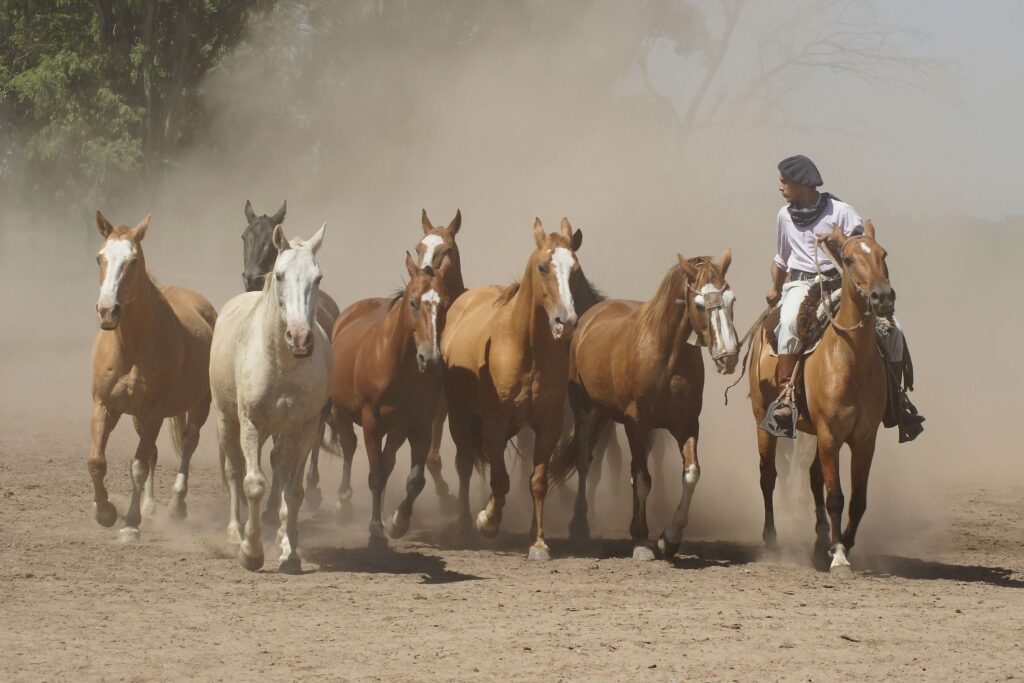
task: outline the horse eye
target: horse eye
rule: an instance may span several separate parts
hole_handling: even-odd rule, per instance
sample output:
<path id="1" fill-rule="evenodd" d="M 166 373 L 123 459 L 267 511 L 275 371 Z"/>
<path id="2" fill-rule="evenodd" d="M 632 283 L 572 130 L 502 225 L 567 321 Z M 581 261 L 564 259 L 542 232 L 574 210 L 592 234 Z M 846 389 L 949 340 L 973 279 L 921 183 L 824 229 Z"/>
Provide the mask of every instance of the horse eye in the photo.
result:
<path id="1" fill-rule="evenodd" d="M 539 272 L 544 275 L 548 274 L 549 270 L 547 266 L 543 264 L 539 264 L 538 267 Z"/>
<path id="2" fill-rule="evenodd" d="M 283 281 L 284 277 L 284 273 L 282 272 L 279 272 L 275 273 L 275 276 L 278 281 Z"/>
<path id="3" fill-rule="evenodd" d="M 411 299 L 410 302 L 410 307 L 414 310 L 418 309 L 418 303 L 415 299 Z"/>
<path id="4" fill-rule="evenodd" d="M 845 265 L 850 266 L 852 266 L 854 262 L 853 263 L 853 259 L 849 257 L 845 257 L 844 260 Z"/>

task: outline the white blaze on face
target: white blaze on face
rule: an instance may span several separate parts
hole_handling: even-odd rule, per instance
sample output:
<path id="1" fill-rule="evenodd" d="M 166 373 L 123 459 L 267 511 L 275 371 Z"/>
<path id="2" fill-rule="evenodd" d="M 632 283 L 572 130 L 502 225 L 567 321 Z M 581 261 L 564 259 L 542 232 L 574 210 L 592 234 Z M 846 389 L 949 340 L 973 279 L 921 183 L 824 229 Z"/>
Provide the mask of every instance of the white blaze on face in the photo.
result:
<path id="1" fill-rule="evenodd" d="M 441 300 L 437 290 L 431 289 L 421 295 L 421 305 L 427 310 L 431 325 L 432 348 L 431 352 L 434 359 L 440 357 L 439 344 L 439 336 L 437 332 L 437 321 L 438 307 Z"/>
<path id="2" fill-rule="evenodd" d="M 432 265 L 434 254 L 439 247 L 443 245 L 443 238 L 437 235 L 432 234 L 424 237 L 421 242 L 424 246 L 424 254 L 419 266 L 421 268 Z"/>
<path id="3" fill-rule="evenodd" d="M 553 250 L 552 257 L 552 264 L 558 285 L 560 297 L 565 310 L 570 317 L 575 315 L 574 302 L 570 287 L 570 275 L 575 262 L 571 251 L 563 247 L 558 247 Z"/>
<path id="4" fill-rule="evenodd" d="M 99 305 L 112 305 L 117 302 L 118 290 L 129 260 L 134 255 L 134 250 L 130 241 L 125 239 L 115 239 L 107 242 L 100 252 L 106 260 L 106 267 L 105 276 L 100 286 Z"/>
<path id="5" fill-rule="evenodd" d="M 313 314 L 312 297 L 315 279 L 320 273 L 312 254 L 308 248 L 294 247 L 280 254 L 275 265 L 275 277 L 284 274 L 276 281 L 277 293 L 282 309 L 282 315 L 286 325 L 307 325 L 313 327 Z"/>

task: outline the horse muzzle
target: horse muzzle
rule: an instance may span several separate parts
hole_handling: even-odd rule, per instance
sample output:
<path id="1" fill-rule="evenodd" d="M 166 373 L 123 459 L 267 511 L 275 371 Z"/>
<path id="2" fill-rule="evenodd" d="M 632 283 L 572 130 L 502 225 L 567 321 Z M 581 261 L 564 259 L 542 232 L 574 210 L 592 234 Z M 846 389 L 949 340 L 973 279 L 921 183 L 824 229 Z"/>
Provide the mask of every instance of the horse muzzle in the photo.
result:
<path id="1" fill-rule="evenodd" d="M 417 352 L 416 358 L 417 362 L 417 366 L 420 373 L 424 374 L 437 368 L 440 364 L 440 355 L 433 353 L 429 353 Z"/>
<path id="2" fill-rule="evenodd" d="M 314 338 L 312 329 L 306 326 L 291 326 L 286 329 L 285 338 L 288 348 L 294 357 L 299 358 L 305 358 L 312 354 L 314 344 L 313 342 Z"/>
<path id="3" fill-rule="evenodd" d="M 889 284 L 878 284 L 873 287 L 869 296 L 870 305 L 875 314 L 882 317 L 889 317 L 893 315 L 895 308 L 895 304 L 896 296 L 895 291 Z"/>
<path id="4" fill-rule="evenodd" d="M 243 272 L 242 279 L 244 289 L 248 292 L 258 291 L 262 290 L 264 283 L 264 275 L 260 274 L 255 274 L 255 275 Z"/>
<path id="5" fill-rule="evenodd" d="M 554 340 L 570 339 L 575 330 L 577 322 L 577 318 L 574 314 L 569 316 L 557 316 L 550 321 L 551 332 Z"/>
<path id="6" fill-rule="evenodd" d="M 96 305 L 96 311 L 98 316 L 101 329 L 106 330 L 112 330 L 116 329 L 120 321 L 123 311 L 123 307 L 117 302 L 110 304 L 105 303 Z"/>
<path id="7" fill-rule="evenodd" d="M 738 354 L 730 354 L 713 359 L 714 361 L 716 370 L 719 374 L 726 375 L 732 374 L 735 370 L 738 363 Z"/>

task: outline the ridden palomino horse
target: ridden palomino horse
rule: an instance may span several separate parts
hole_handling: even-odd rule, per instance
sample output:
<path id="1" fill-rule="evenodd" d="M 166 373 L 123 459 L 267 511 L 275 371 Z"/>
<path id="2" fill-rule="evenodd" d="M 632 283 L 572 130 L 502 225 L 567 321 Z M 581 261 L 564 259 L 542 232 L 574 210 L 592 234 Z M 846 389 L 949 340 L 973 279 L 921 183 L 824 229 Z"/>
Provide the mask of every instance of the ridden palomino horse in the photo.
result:
<path id="1" fill-rule="evenodd" d="M 459 477 L 459 520 L 464 529 L 470 524 L 469 483 L 474 463 L 488 462 L 492 496 L 476 519 L 476 528 L 487 537 L 497 535 L 510 483 L 504 459 L 505 444 L 523 427 L 530 426 L 536 434 L 531 482 L 534 510 L 529 559 L 550 559 L 542 525 L 548 462 L 561 434 L 568 379 L 569 341 L 577 321 L 571 283 L 583 279 L 575 252 L 582 243 L 582 232 L 573 232 L 567 219 L 562 220 L 560 233 L 545 234 L 539 218 L 533 228 L 536 245 L 520 281 L 508 287 L 489 286 L 469 290 L 451 306 L 440 347 L 446 364 L 445 390 L 449 411 L 449 428 L 456 447 L 456 466 Z"/>
<path id="2" fill-rule="evenodd" d="M 406 497 L 393 514 L 388 532 L 394 538 L 401 538 L 408 529 L 414 503 L 425 484 L 425 467 L 437 404 L 442 391 L 439 340 L 450 301 L 446 290 L 444 270 L 436 271 L 429 264 L 421 269 L 408 253 L 406 264 L 410 279 L 403 292 L 390 299 L 368 299 L 355 303 L 343 311 L 333 332 L 332 345 L 334 364 L 330 390 L 335 428 L 347 467 L 351 462 L 356 446 L 353 424 L 361 425 L 369 463 L 369 486 L 372 496 L 372 510 L 369 528 L 372 539 L 385 537 L 381 509 L 384 490 L 395 463 L 396 452 L 408 438 L 411 451 L 411 465 L 406 485 Z"/>
<path id="3" fill-rule="evenodd" d="M 287 240 L 280 225 L 274 228 L 274 242 L 279 254 L 261 292 L 244 293 L 230 300 L 223 308 L 214 333 L 210 364 L 210 376 L 213 398 L 219 411 L 218 428 L 221 464 L 230 495 L 228 545 L 238 544 L 239 562 L 249 570 L 260 569 L 264 560 L 259 511 L 266 484 L 260 457 L 267 438 L 277 438 L 275 476 L 281 477 L 284 494 L 278 535 L 282 552 L 279 572 L 299 572 L 297 527 L 298 512 L 304 496 L 302 474 L 306 459 L 316 441 L 322 410 L 327 401 L 331 356 L 326 336 L 314 319 L 321 272 L 315 258 L 323 239 L 325 225 L 308 241 Z M 242 537 L 239 495 L 243 487 L 248 505 L 248 517 Z"/>
<path id="4" fill-rule="evenodd" d="M 283 223 L 287 210 L 287 202 L 272 216 L 263 215 L 257 216 L 248 199 L 243 210 L 248 224 L 242 235 L 243 245 L 243 266 L 242 281 L 246 292 L 262 291 L 266 276 L 273 268 L 278 252 L 273 240 L 274 227 Z M 329 417 L 329 409 L 325 409 L 324 416 L 319 426 L 318 438 L 310 455 L 306 485 L 305 506 L 313 510 L 318 509 L 323 499 L 319 489 L 319 452 Z M 329 337 L 339 314 L 339 308 L 335 300 L 324 291 L 320 291 L 317 299 L 316 320 Z M 280 504 L 280 488 L 278 480 L 274 478 L 270 489 L 264 523 L 275 524 Z M 270 460 L 276 459 L 272 452 Z"/>
<path id="5" fill-rule="evenodd" d="M 875 447 L 876 436 L 886 405 L 886 367 L 876 345 L 876 318 L 890 318 L 894 312 L 895 294 L 889 281 L 885 250 L 876 242 L 874 226 L 867 221 L 864 234 L 846 237 L 838 227 L 821 241 L 839 258 L 833 260 L 843 272 L 840 306 L 833 322 L 825 331 L 815 351 L 804 357 L 802 370 L 804 394 L 797 429 L 817 436 L 818 457 L 811 463 L 810 482 L 816 509 L 817 550 L 829 549 L 832 573 L 845 577 L 853 574 L 846 554 L 854 545 L 856 532 L 866 508 L 867 483 Z M 764 327 L 754 339 L 750 367 L 750 388 L 754 418 L 759 426 L 779 391 L 774 381 L 776 358 L 772 357 Z M 768 548 L 776 546 L 773 501 L 776 472 L 775 454 L 777 438 L 760 428 L 757 433 L 765 514 L 763 537 Z M 841 532 L 844 498 L 840 480 L 839 451 L 844 443 L 850 446 L 852 487 L 847 528 Z"/>
<path id="6" fill-rule="evenodd" d="M 606 299 L 581 317 L 571 345 L 569 397 L 576 423 L 572 438 L 557 451 L 552 463 L 552 480 L 561 481 L 575 469 L 579 476 L 575 513 L 570 528 L 570 538 L 578 544 L 590 540 L 587 516 L 587 475 L 591 459 L 591 444 L 598 428 L 609 420 L 623 424 L 631 452 L 631 478 L 633 490 L 633 515 L 630 530 L 634 543 L 633 559 L 651 560 L 655 557 L 649 546 L 646 508 L 652 482 L 648 466 L 649 434 L 655 428 L 665 428 L 676 441 L 683 459 L 683 493 L 670 523 L 658 541 L 666 557 L 676 554 L 700 473 L 697 446 L 704 379 L 704 362 L 698 344 L 708 347 L 718 373 L 733 373 L 738 359 L 738 342 L 731 316 L 735 297 L 724 277 L 732 260 L 728 248 L 716 263 L 706 256 L 687 260 L 681 255 L 661 282 L 653 298 L 647 302 Z"/>
<path id="7" fill-rule="evenodd" d="M 115 227 L 97 210 L 97 226 L 105 241 L 97 257 L 100 269 L 100 293 L 96 308 L 101 328 L 93 348 L 93 379 L 92 446 L 87 465 L 95 488 L 94 507 L 95 518 L 103 527 L 113 526 L 118 516 L 103 484 L 107 466 L 105 452 L 108 438 L 123 413 L 131 415 L 140 440 L 131 464 L 132 494 L 120 537 L 125 542 L 138 540 L 141 515 L 152 513 L 155 465 L 157 458 L 156 442 L 163 420 L 170 417 L 172 442 L 179 452 L 180 462 L 170 503 L 170 515 L 184 519 L 190 460 L 198 444 L 200 429 L 208 417 L 211 398 L 208 373 L 210 346 L 217 314 L 207 300 L 192 290 L 157 285 L 148 274 L 142 244 L 150 221 L 149 215 L 133 228 Z"/>

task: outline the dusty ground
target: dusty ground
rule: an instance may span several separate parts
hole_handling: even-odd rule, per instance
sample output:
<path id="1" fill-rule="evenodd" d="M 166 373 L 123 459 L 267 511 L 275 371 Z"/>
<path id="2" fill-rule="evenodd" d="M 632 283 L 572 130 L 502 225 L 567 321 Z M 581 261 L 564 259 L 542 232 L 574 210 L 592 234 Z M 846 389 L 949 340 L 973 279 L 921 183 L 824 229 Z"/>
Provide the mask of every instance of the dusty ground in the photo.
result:
<path id="1" fill-rule="evenodd" d="M 91 519 L 88 476 L 85 469 L 87 400 L 76 377 L 67 378 L 71 389 L 26 402 L 4 389 L 0 454 L 0 678 L 7 680 L 297 679 L 439 680 L 680 679 L 793 680 L 922 678 L 948 680 L 1005 680 L 1024 672 L 1024 524 L 1024 488 L 1017 484 L 935 491 L 949 511 L 948 524 L 852 555 L 860 575 L 844 583 L 812 567 L 799 548 L 780 560 L 758 557 L 759 520 L 752 516 L 746 534 L 694 538 L 674 562 L 635 563 L 625 540 L 599 541 L 588 556 L 570 556 L 563 521 L 552 522 L 554 562 L 526 563 L 524 534 L 510 532 L 473 548 L 450 541 L 428 487 L 409 538 L 379 552 L 365 547 L 366 496 L 356 508 L 357 523 L 340 528 L 326 511 L 303 517 L 304 576 L 278 576 L 271 548 L 265 572 L 248 573 L 222 551 L 226 499 L 215 467 L 213 423 L 208 424 L 193 470 L 189 520 L 179 527 L 159 518 L 144 524 L 141 545 L 121 546 L 115 530 L 102 529 Z M 119 509 L 124 510 L 132 430 L 126 421 L 114 435 L 108 481 Z M 4 363 L 5 384 L 29 379 L 32 354 L 22 348 L 22 360 Z M 165 500 L 171 483 L 171 449 L 163 447 L 158 491 Z M 66 405 L 80 408 L 54 426 L 45 411 Z M 326 459 L 326 494 L 333 485 L 338 461 Z M 619 516 L 611 525 L 613 538 L 624 539 L 626 522 Z M 392 481 L 392 493 L 399 489 L 404 463 Z M 521 513 L 508 526 L 526 529 Z M 699 520 L 702 508 L 699 493 L 693 513 Z M 82 360 L 69 350 L 69 366 Z M 807 538 L 810 517 L 800 521 Z"/>

